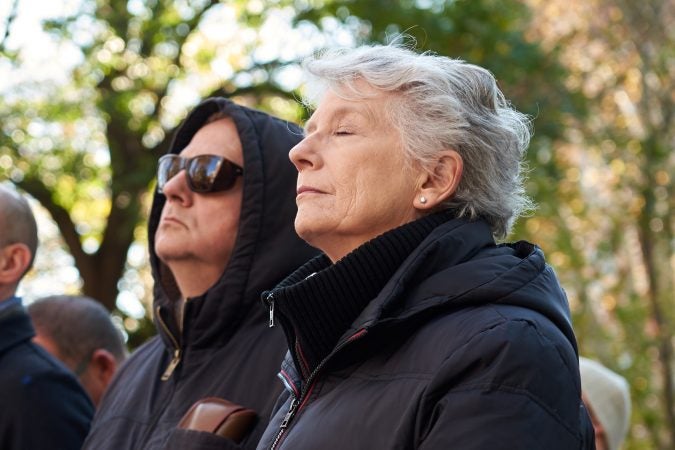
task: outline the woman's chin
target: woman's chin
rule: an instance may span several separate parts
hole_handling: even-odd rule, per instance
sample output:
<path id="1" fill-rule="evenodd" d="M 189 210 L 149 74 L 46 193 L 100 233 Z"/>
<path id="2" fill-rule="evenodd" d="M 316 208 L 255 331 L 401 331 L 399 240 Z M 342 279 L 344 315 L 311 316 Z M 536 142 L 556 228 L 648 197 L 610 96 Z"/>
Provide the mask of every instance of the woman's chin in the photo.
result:
<path id="1" fill-rule="evenodd" d="M 318 238 L 322 235 L 322 229 L 325 229 L 321 224 L 320 218 L 315 218 L 303 217 L 297 216 L 295 222 L 295 230 L 298 236 L 310 245 L 318 248 L 317 243 Z"/>
<path id="2" fill-rule="evenodd" d="M 295 225 L 295 230 L 298 236 L 302 239 L 309 243 L 313 235 L 316 235 L 314 230 L 315 226 L 311 226 L 311 224 L 306 221 L 300 221 L 296 218 Z"/>

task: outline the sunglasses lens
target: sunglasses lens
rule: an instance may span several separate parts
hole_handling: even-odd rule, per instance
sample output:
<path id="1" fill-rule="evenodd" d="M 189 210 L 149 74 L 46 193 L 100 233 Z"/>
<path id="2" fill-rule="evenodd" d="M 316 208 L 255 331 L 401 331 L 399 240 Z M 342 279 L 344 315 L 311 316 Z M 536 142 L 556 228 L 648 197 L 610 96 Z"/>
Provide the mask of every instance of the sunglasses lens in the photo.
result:
<path id="1" fill-rule="evenodd" d="M 190 182 L 192 190 L 196 192 L 209 192 L 213 190 L 214 186 L 214 182 L 219 171 L 223 158 L 218 157 L 211 155 L 202 155 L 191 158 L 188 170 L 188 178 Z"/>
<path id="2" fill-rule="evenodd" d="M 238 175 L 241 174 L 241 169 L 233 163 L 225 159 L 224 159 L 220 165 L 220 169 L 214 181 L 214 190 L 226 190 L 231 188 L 234 184 Z"/>
<path id="3" fill-rule="evenodd" d="M 243 173 L 242 169 L 238 166 L 222 157 L 213 155 L 199 155 L 192 158 L 184 158 L 174 154 L 160 157 L 157 176 L 158 182 L 157 187 L 159 193 L 163 193 L 164 187 L 169 180 L 185 169 L 187 173 L 187 180 L 189 187 L 193 192 L 204 193 L 222 191 L 229 189 L 234 185 L 237 177 Z"/>
<path id="4" fill-rule="evenodd" d="M 158 190 L 161 192 L 165 184 L 172 178 L 179 173 L 182 167 L 181 158 L 176 155 L 165 155 L 159 159 L 157 178 L 158 180 Z"/>

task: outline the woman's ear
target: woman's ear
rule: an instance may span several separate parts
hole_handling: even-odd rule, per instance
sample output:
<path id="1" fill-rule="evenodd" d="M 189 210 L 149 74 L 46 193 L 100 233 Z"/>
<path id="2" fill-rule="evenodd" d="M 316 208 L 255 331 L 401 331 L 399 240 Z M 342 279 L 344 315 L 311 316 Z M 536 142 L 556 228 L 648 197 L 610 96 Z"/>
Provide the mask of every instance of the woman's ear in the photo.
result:
<path id="1" fill-rule="evenodd" d="M 452 195 L 456 190 L 460 182 L 463 170 L 463 160 L 457 151 L 448 149 L 441 153 L 434 166 L 425 171 L 422 176 L 420 185 L 414 203 L 415 208 L 422 210 L 430 210 L 437 206 Z"/>

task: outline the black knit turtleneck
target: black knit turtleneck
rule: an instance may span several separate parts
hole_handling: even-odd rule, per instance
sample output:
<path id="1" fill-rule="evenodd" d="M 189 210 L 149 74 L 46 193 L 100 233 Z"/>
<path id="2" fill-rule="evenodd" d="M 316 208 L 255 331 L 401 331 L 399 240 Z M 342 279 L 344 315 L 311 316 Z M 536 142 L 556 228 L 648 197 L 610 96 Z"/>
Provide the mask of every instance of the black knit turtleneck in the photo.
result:
<path id="1" fill-rule="evenodd" d="M 312 259 L 289 276 L 272 291 L 274 301 L 275 315 L 281 322 L 289 342 L 289 347 L 301 372 L 306 376 L 333 350 L 338 340 L 366 306 L 380 291 L 405 259 L 426 237 L 436 227 L 452 218 L 452 213 L 446 211 L 429 215 L 384 233 L 359 247 L 333 264 L 324 254 Z"/>

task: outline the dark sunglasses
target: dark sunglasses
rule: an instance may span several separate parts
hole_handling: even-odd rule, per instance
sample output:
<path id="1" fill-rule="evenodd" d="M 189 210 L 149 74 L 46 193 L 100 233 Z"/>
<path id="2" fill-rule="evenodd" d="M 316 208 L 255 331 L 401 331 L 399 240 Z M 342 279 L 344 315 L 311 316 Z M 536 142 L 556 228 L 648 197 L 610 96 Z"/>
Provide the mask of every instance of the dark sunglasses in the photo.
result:
<path id="1" fill-rule="evenodd" d="M 157 189 L 159 193 L 163 193 L 163 189 L 166 183 L 180 172 L 186 170 L 188 186 L 193 192 L 204 193 L 224 191 L 232 188 L 238 176 L 243 175 L 243 169 L 234 163 L 222 157 L 214 155 L 200 155 L 190 158 L 184 158 L 174 154 L 166 154 L 159 159 L 157 175 Z"/>

